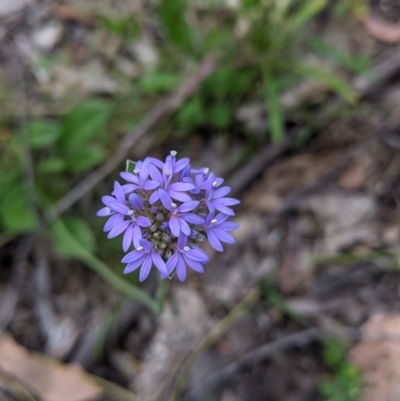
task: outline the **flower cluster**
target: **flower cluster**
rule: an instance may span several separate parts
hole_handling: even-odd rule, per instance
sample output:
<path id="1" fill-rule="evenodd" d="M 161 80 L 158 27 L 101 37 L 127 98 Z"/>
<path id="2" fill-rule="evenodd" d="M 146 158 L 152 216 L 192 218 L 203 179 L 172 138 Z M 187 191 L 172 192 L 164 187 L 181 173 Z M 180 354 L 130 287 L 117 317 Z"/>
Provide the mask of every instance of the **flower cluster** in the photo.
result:
<path id="1" fill-rule="evenodd" d="M 111 195 L 101 198 L 105 206 L 96 215 L 108 217 L 104 229 L 110 239 L 123 234 L 123 250 L 128 253 L 123 257 L 122 262 L 127 264 L 124 273 L 129 273 L 141 267 L 139 276 L 140 282 L 147 278 L 153 265 L 159 270 L 162 279 L 171 277 L 175 271 L 180 281 L 185 281 L 187 273 L 187 266 L 199 273 L 204 273 L 203 265 L 209 261 L 207 254 L 198 247 L 198 243 L 207 239 L 213 248 L 221 252 L 223 248 L 221 242 L 234 243 L 234 239 L 228 232 L 236 229 L 238 225 L 227 220 L 235 214 L 230 207 L 240 203 L 237 199 L 226 197 L 231 189 L 227 186 L 221 186 L 224 180 L 215 176 L 208 168 L 192 169 L 188 158 L 176 159 L 177 151 L 171 151 L 165 162 L 150 157 L 136 163 L 133 172 L 124 172 L 120 173 L 126 184 L 114 183 L 114 189 Z M 128 252 L 133 244 L 135 250 Z"/>

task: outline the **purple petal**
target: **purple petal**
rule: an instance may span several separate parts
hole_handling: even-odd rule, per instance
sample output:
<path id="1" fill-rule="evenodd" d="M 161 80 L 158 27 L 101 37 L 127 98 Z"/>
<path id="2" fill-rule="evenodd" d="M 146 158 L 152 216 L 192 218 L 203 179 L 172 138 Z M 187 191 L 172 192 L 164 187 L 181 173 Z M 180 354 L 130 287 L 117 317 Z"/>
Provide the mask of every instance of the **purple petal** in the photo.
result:
<path id="1" fill-rule="evenodd" d="M 231 191 L 231 188 L 227 186 L 225 187 L 223 187 L 216 190 L 215 191 L 213 195 L 213 199 L 224 197 L 226 195 Z"/>
<path id="2" fill-rule="evenodd" d="M 116 181 L 114 183 L 114 195 L 118 201 L 118 202 L 123 203 L 125 203 L 125 195 L 123 190 L 120 184 Z"/>
<path id="3" fill-rule="evenodd" d="M 155 252 L 152 252 L 152 260 L 157 269 L 162 273 L 167 274 L 168 274 L 168 271 L 165 263 L 161 257 L 160 255 Z"/>
<path id="4" fill-rule="evenodd" d="M 181 282 L 184 282 L 186 279 L 187 272 L 185 263 L 181 255 L 179 253 L 178 255 L 178 259 L 176 269 L 176 271 L 178 278 Z"/>
<path id="5" fill-rule="evenodd" d="M 178 248 L 179 250 L 183 250 L 183 249 L 187 242 L 188 237 L 182 233 L 180 233 L 178 239 Z"/>
<path id="6" fill-rule="evenodd" d="M 178 261 L 178 253 L 176 252 L 167 260 L 166 264 L 168 275 L 169 275 L 172 273 L 176 266 Z"/>
<path id="7" fill-rule="evenodd" d="M 139 187 L 138 185 L 132 184 L 125 184 L 121 186 L 121 187 L 124 193 L 127 194 L 132 192 L 138 189 Z"/>
<path id="8" fill-rule="evenodd" d="M 130 263 L 137 260 L 142 259 L 146 256 L 146 254 L 143 250 L 141 251 L 135 250 L 128 253 L 122 258 L 121 262 L 124 263 Z"/>
<path id="9" fill-rule="evenodd" d="M 139 184 L 139 181 L 137 175 L 127 172 L 121 172 L 120 175 L 122 178 L 129 182 L 133 182 L 135 184 Z"/>
<path id="10" fill-rule="evenodd" d="M 152 259 L 150 254 L 148 254 L 144 260 L 140 271 L 139 277 L 139 281 L 142 282 L 148 277 L 151 269 L 152 263 Z"/>
<path id="11" fill-rule="evenodd" d="M 219 203 L 220 202 L 208 202 L 208 206 L 210 207 L 210 205 L 214 206 L 214 208 L 223 213 L 230 216 L 234 216 L 235 214 L 235 212 L 231 209 L 224 205 Z"/>
<path id="12" fill-rule="evenodd" d="M 137 260 L 133 261 L 126 266 L 124 270 L 124 274 L 127 274 L 132 272 L 135 270 L 142 264 L 144 259 L 146 255 L 143 252 L 142 258 L 141 258 Z"/>
<path id="13" fill-rule="evenodd" d="M 166 187 L 169 185 L 170 179 L 171 181 L 173 171 L 172 170 L 172 166 L 170 162 L 166 162 L 164 165 L 163 172 L 163 179 L 165 187 Z"/>
<path id="14" fill-rule="evenodd" d="M 130 208 L 124 204 L 122 204 L 118 202 L 114 202 L 110 204 L 110 207 L 116 211 L 122 214 L 127 215 L 130 210 Z"/>
<path id="15" fill-rule="evenodd" d="M 197 201 L 189 201 L 182 204 L 178 207 L 178 212 L 187 212 L 191 211 L 196 208 L 199 204 L 201 202 Z"/>
<path id="16" fill-rule="evenodd" d="M 191 230 L 189 226 L 185 220 L 180 217 L 178 217 L 180 229 L 185 235 L 189 236 L 191 232 Z M 171 218 L 172 220 L 172 217 Z"/>
<path id="17" fill-rule="evenodd" d="M 173 167 L 174 173 L 180 172 L 182 170 L 189 164 L 190 160 L 189 158 L 183 158 L 181 159 L 175 163 Z"/>
<path id="18" fill-rule="evenodd" d="M 186 253 L 183 253 L 183 257 L 186 263 L 194 270 L 199 273 L 204 273 L 204 268 L 202 265 L 202 264 L 187 257 L 186 258 Z"/>
<path id="19" fill-rule="evenodd" d="M 152 157 L 148 157 L 149 163 L 149 169 L 150 167 L 150 163 L 155 165 L 157 167 L 162 170 L 164 166 L 164 163 L 161 161 L 157 159 Z"/>
<path id="20" fill-rule="evenodd" d="M 215 180 L 215 176 L 214 173 L 211 172 L 208 177 L 206 183 L 205 188 L 207 196 L 208 197 L 210 197 L 213 193 L 214 189 L 212 185 Z"/>
<path id="21" fill-rule="evenodd" d="M 116 200 L 114 197 L 108 195 L 101 197 L 102 202 L 107 206 L 108 206 L 112 203 L 117 201 Z"/>
<path id="22" fill-rule="evenodd" d="M 169 187 L 169 189 L 176 191 L 189 191 L 195 188 L 195 185 L 185 182 L 178 182 L 171 184 Z"/>
<path id="23" fill-rule="evenodd" d="M 139 242 L 140 246 L 141 246 L 147 251 L 151 251 L 153 248 L 152 244 L 148 241 L 144 239 L 140 239 Z"/>
<path id="24" fill-rule="evenodd" d="M 213 219 L 215 214 L 215 210 L 212 210 L 208 215 L 206 218 L 206 219 L 205 223 L 207 227 L 210 226 L 211 222 Z"/>
<path id="25" fill-rule="evenodd" d="M 152 179 L 153 180 L 157 182 L 161 185 L 163 185 L 163 178 L 160 172 L 157 167 L 156 168 L 153 164 L 149 164 L 148 168 L 149 170 L 150 175 Z"/>
<path id="26" fill-rule="evenodd" d="M 152 190 L 159 187 L 161 185 L 156 181 L 148 180 L 150 181 L 145 181 L 143 184 L 143 189 L 146 190 Z"/>
<path id="27" fill-rule="evenodd" d="M 142 238 L 142 233 L 139 225 L 137 224 L 135 224 L 133 228 L 133 243 L 135 247 L 135 248 L 139 248 L 141 245 L 140 246 L 140 241 Z"/>
<path id="28" fill-rule="evenodd" d="M 153 192 L 149 199 L 149 203 L 152 204 L 153 204 L 157 201 L 158 201 L 160 197 L 159 196 L 159 191 L 157 190 Z"/>
<path id="29" fill-rule="evenodd" d="M 162 203 L 167 210 L 172 211 L 174 210 L 172 206 L 171 207 L 172 203 L 173 203 L 171 198 L 165 190 L 160 189 L 159 192 L 160 199 Z"/>
<path id="30" fill-rule="evenodd" d="M 223 248 L 220 242 L 213 232 L 210 230 L 208 231 L 207 232 L 207 237 L 209 241 L 211 246 L 218 251 L 221 252 L 223 251 Z"/>
<path id="31" fill-rule="evenodd" d="M 171 216 L 170 220 L 169 221 L 169 226 L 172 233 L 175 237 L 178 237 L 180 232 L 180 229 L 179 218 L 175 216 Z M 189 235 L 190 233 L 190 228 L 189 230 Z"/>
<path id="32" fill-rule="evenodd" d="M 185 256 L 195 261 L 203 263 L 207 263 L 209 260 L 209 258 L 207 254 L 202 250 L 197 248 L 198 249 L 194 248 L 184 252 Z"/>
<path id="33" fill-rule="evenodd" d="M 151 226 L 151 222 L 150 221 L 147 217 L 141 216 L 140 216 L 136 218 L 136 220 L 137 224 L 142 227 L 149 227 Z"/>
<path id="34" fill-rule="evenodd" d="M 130 223 L 132 222 L 128 221 L 122 221 L 124 222 L 120 223 L 113 228 L 108 234 L 107 238 L 111 239 L 119 235 L 126 230 Z"/>
<path id="35" fill-rule="evenodd" d="M 229 206 L 236 205 L 242 203 L 238 200 L 233 198 L 222 198 L 214 200 L 214 201 L 224 205 Z"/>
<path id="36" fill-rule="evenodd" d="M 129 195 L 129 201 L 132 205 L 134 207 L 138 210 L 142 210 L 144 209 L 144 205 L 143 200 L 138 194 L 134 193 L 133 193 Z"/>
<path id="37" fill-rule="evenodd" d="M 240 226 L 236 223 L 232 222 L 224 222 L 220 224 L 217 223 L 215 226 L 218 230 L 229 231 L 235 230 Z"/>
<path id="38" fill-rule="evenodd" d="M 187 202 L 192 200 L 192 198 L 187 194 L 186 193 L 172 190 L 171 191 L 168 187 L 168 192 L 171 197 L 181 202 Z"/>
<path id="39" fill-rule="evenodd" d="M 103 208 L 99 210 L 96 214 L 97 216 L 102 217 L 110 216 L 112 212 L 109 207 L 103 207 Z"/>
<path id="40" fill-rule="evenodd" d="M 192 213 L 182 213 L 181 216 L 183 219 L 190 223 L 195 224 L 204 224 L 205 222 L 205 220 L 199 216 L 196 215 Z"/>
<path id="41" fill-rule="evenodd" d="M 235 243 L 235 241 L 233 237 L 225 231 L 217 229 L 213 229 L 212 231 L 219 240 L 228 243 Z"/>
<path id="42" fill-rule="evenodd" d="M 140 171 L 139 172 L 140 179 L 143 181 L 147 180 L 148 176 L 149 176 L 149 172 L 148 168 L 149 164 L 149 160 L 146 158 L 141 164 L 137 163 L 136 166 Z"/>
<path id="43" fill-rule="evenodd" d="M 129 225 L 124 234 L 123 241 L 123 251 L 126 252 L 127 252 L 132 243 L 133 233 L 133 224 Z"/>
<path id="44" fill-rule="evenodd" d="M 117 224 L 121 223 L 124 219 L 124 216 L 123 216 L 119 214 L 114 214 L 116 215 L 111 216 L 107 222 L 106 223 L 103 229 L 104 232 L 107 232 L 114 228 Z"/>

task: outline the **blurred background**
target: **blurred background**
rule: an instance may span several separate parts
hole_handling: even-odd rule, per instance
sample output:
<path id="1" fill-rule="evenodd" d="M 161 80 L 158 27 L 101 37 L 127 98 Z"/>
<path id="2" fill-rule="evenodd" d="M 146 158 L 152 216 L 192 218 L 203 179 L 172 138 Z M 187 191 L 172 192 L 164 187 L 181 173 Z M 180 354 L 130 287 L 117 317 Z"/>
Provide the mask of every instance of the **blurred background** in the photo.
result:
<path id="1" fill-rule="evenodd" d="M 0 400 L 77 401 L 104 400 L 167 401 L 389 401 L 400 400 L 400 228 L 400 0 L 0 0 Z M 102 196 L 109 193 L 127 159 L 140 160 L 149 155 L 164 158 L 173 149 L 182 157 L 190 157 L 193 168 L 207 166 L 231 185 L 233 195 L 241 200 L 234 220 L 240 224 L 234 245 L 227 245 L 223 253 L 212 252 L 204 275 L 190 274 L 186 284 L 173 279 L 160 308 L 151 308 L 150 297 L 161 299 L 155 275 L 139 286 L 137 273 L 123 277 L 121 239 L 108 240 L 103 232 L 104 220 L 95 216 Z"/>

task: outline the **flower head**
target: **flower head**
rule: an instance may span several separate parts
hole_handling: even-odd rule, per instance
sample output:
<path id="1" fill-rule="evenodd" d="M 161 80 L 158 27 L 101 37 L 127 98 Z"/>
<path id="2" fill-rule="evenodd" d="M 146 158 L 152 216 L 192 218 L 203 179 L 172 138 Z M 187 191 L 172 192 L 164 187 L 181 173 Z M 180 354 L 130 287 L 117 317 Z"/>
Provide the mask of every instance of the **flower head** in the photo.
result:
<path id="1" fill-rule="evenodd" d="M 187 274 L 187 266 L 199 273 L 205 272 L 203 265 L 209 261 L 207 254 L 197 246 L 207 238 L 213 248 L 219 251 L 223 250 L 221 242 L 233 243 L 234 239 L 228 232 L 237 228 L 238 224 L 227 221 L 234 213 L 230 207 L 240 203 L 237 199 L 224 197 L 230 192 L 230 187 L 220 187 L 224 179 L 216 177 L 208 168 L 192 169 L 188 158 L 178 160 L 176 151 L 171 151 L 164 162 L 154 158 L 147 158 L 136 163 L 133 172 L 122 172 L 120 176 L 128 182 L 122 185 L 116 181 L 111 196 L 104 196 L 102 200 L 105 206 L 97 212 L 97 216 L 108 217 L 104 229 L 110 239 L 123 234 L 123 250 L 127 253 L 132 245 L 136 248 L 124 256 L 122 262 L 127 264 L 124 273 L 130 273 L 140 267 L 139 280 L 144 281 L 150 273 L 153 264 L 160 273 L 163 279 L 176 273 L 180 281 L 185 281 Z"/>

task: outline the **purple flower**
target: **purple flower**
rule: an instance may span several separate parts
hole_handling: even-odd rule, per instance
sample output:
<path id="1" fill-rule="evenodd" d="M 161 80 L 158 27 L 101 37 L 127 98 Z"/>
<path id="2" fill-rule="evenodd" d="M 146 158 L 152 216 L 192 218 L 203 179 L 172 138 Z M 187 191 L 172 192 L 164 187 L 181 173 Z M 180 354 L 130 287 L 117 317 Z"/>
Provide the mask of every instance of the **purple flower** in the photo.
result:
<path id="1" fill-rule="evenodd" d="M 222 253 L 223 249 L 220 241 L 231 244 L 235 242 L 234 238 L 226 232 L 232 231 L 238 228 L 239 226 L 237 223 L 225 221 L 230 217 L 229 215 L 219 214 L 214 218 L 215 211 L 211 211 L 207 217 L 205 223 L 206 234 L 211 246 L 218 251 Z"/>
<path id="2" fill-rule="evenodd" d="M 222 243 L 233 243 L 234 239 L 228 232 L 237 228 L 238 224 L 227 221 L 234 213 L 231 206 L 241 203 L 236 199 L 225 197 L 232 190 L 228 187 L 221 187 L 224 180 L 215 176 L 208 168 L 192 169 L 188 158 L 177 160 L 175 151 L 171 151 L 164 162 L 151 157 L 136 163 L 133 173 L 124 172 L 120 175 L 129 183 L 122 185 L 115 181 L 112 195 L 101 198 L 105 206 L 97 212 L 97 216 L 108 217 L 104 229 L 110 239 L 123 234 L 122 249 L 127 253 L 132 243 L 136 249 L 128 254 L 121 260 L 126 264 L 125 273 L 129 273 L 141 266 L 140 280 L 147 278 L 153 263 L 160 272 L 163 279 L 176 271 L 180 281 L 186 280 L 187 266 L 200 273 L 204 272 L 204 264 L 208 262 L 208 255 L 197 246 L 206 239 L 218 252 L 223 250 Z"/>
<path id="3" fill-rule="evenodd" d="M 204 269 L 203 264 L 208 262 L 209 258 L 206 253 L 202 250 L 198 248 L 192 248 L 187 245 L 187 237 L 181 233 L 178 239 L 176 250 L 176 252 L 170 257 L 166 263 L 166 265 L 168 272 L 167 276 L 162 274 L 161 278 L 164 278 L 172 274 L 175 269 L 179 280 L 183 283 L 186 279 L 187 272 L 186 265 L 187 265 L 195 271 L 199 273 L 204 273 Z"/>
<path id="4" fill-rule="evenodd" d="M 174 203 L 168 193 L 162 190 L 159 190 L 161 202 L 167 210 L 171 212 L 171 215 L 169 221 L 169 227 L 172 233 L 177 238 L 181 232 L 189 237 L 191 230 L 188 223 L 197 224 L 203 224 L 204 220 L 199 216 L 193 213 L 187 213 L 195 209 L 199 205 L 200 201 L 190 201 L 183 203 L 179 206 Z"/>
<path id="5" fill-rule="evenodd" d="M 141 266 L 139 277 L 140 282 L 144 281 L 149 275 L 153 263 L 157 269 L 163 274 L 168 274 L 167 268 L 165 263 L 161 257 L 154 249 L 152 244 L 148 241 L 142 238 L 140 241 L 139 247 L 135 250 L 129 253 L 122 258 L 122 263 L 127 263 L 127 266 L 125 267 L 124 274 L 127 274 L 132 272 Z"/>
<path id="6" fill-rule="evenodd" d="M 120 172 L 120 176 L 127 181 L 132 183 L 142 190 L 152 190 L 158 187 L 159 183 L 155 181 L 148 180 L 149 172 L 148 168 L 149 164 L 148 160 L 146 159 L 142 162 L 137 162 L 133 173 L 125 172 Z"/>
<path id="7" fill-rule="evenodd" d="M 239 205 L 240 201 L 233 198 L 224 198 L 231 190 L 231 188 L 227 186 L 216 189 L 214 189 L 218 186 L 218 182 L 215 177 L 214 173 L 210 173 L 206 183 L 206 197 L 205 201 L 210 211 L 215 210 L 215 209 L 227 215 L 234 216 L 235 214 L 232 209 L 227 206 Z"/>

